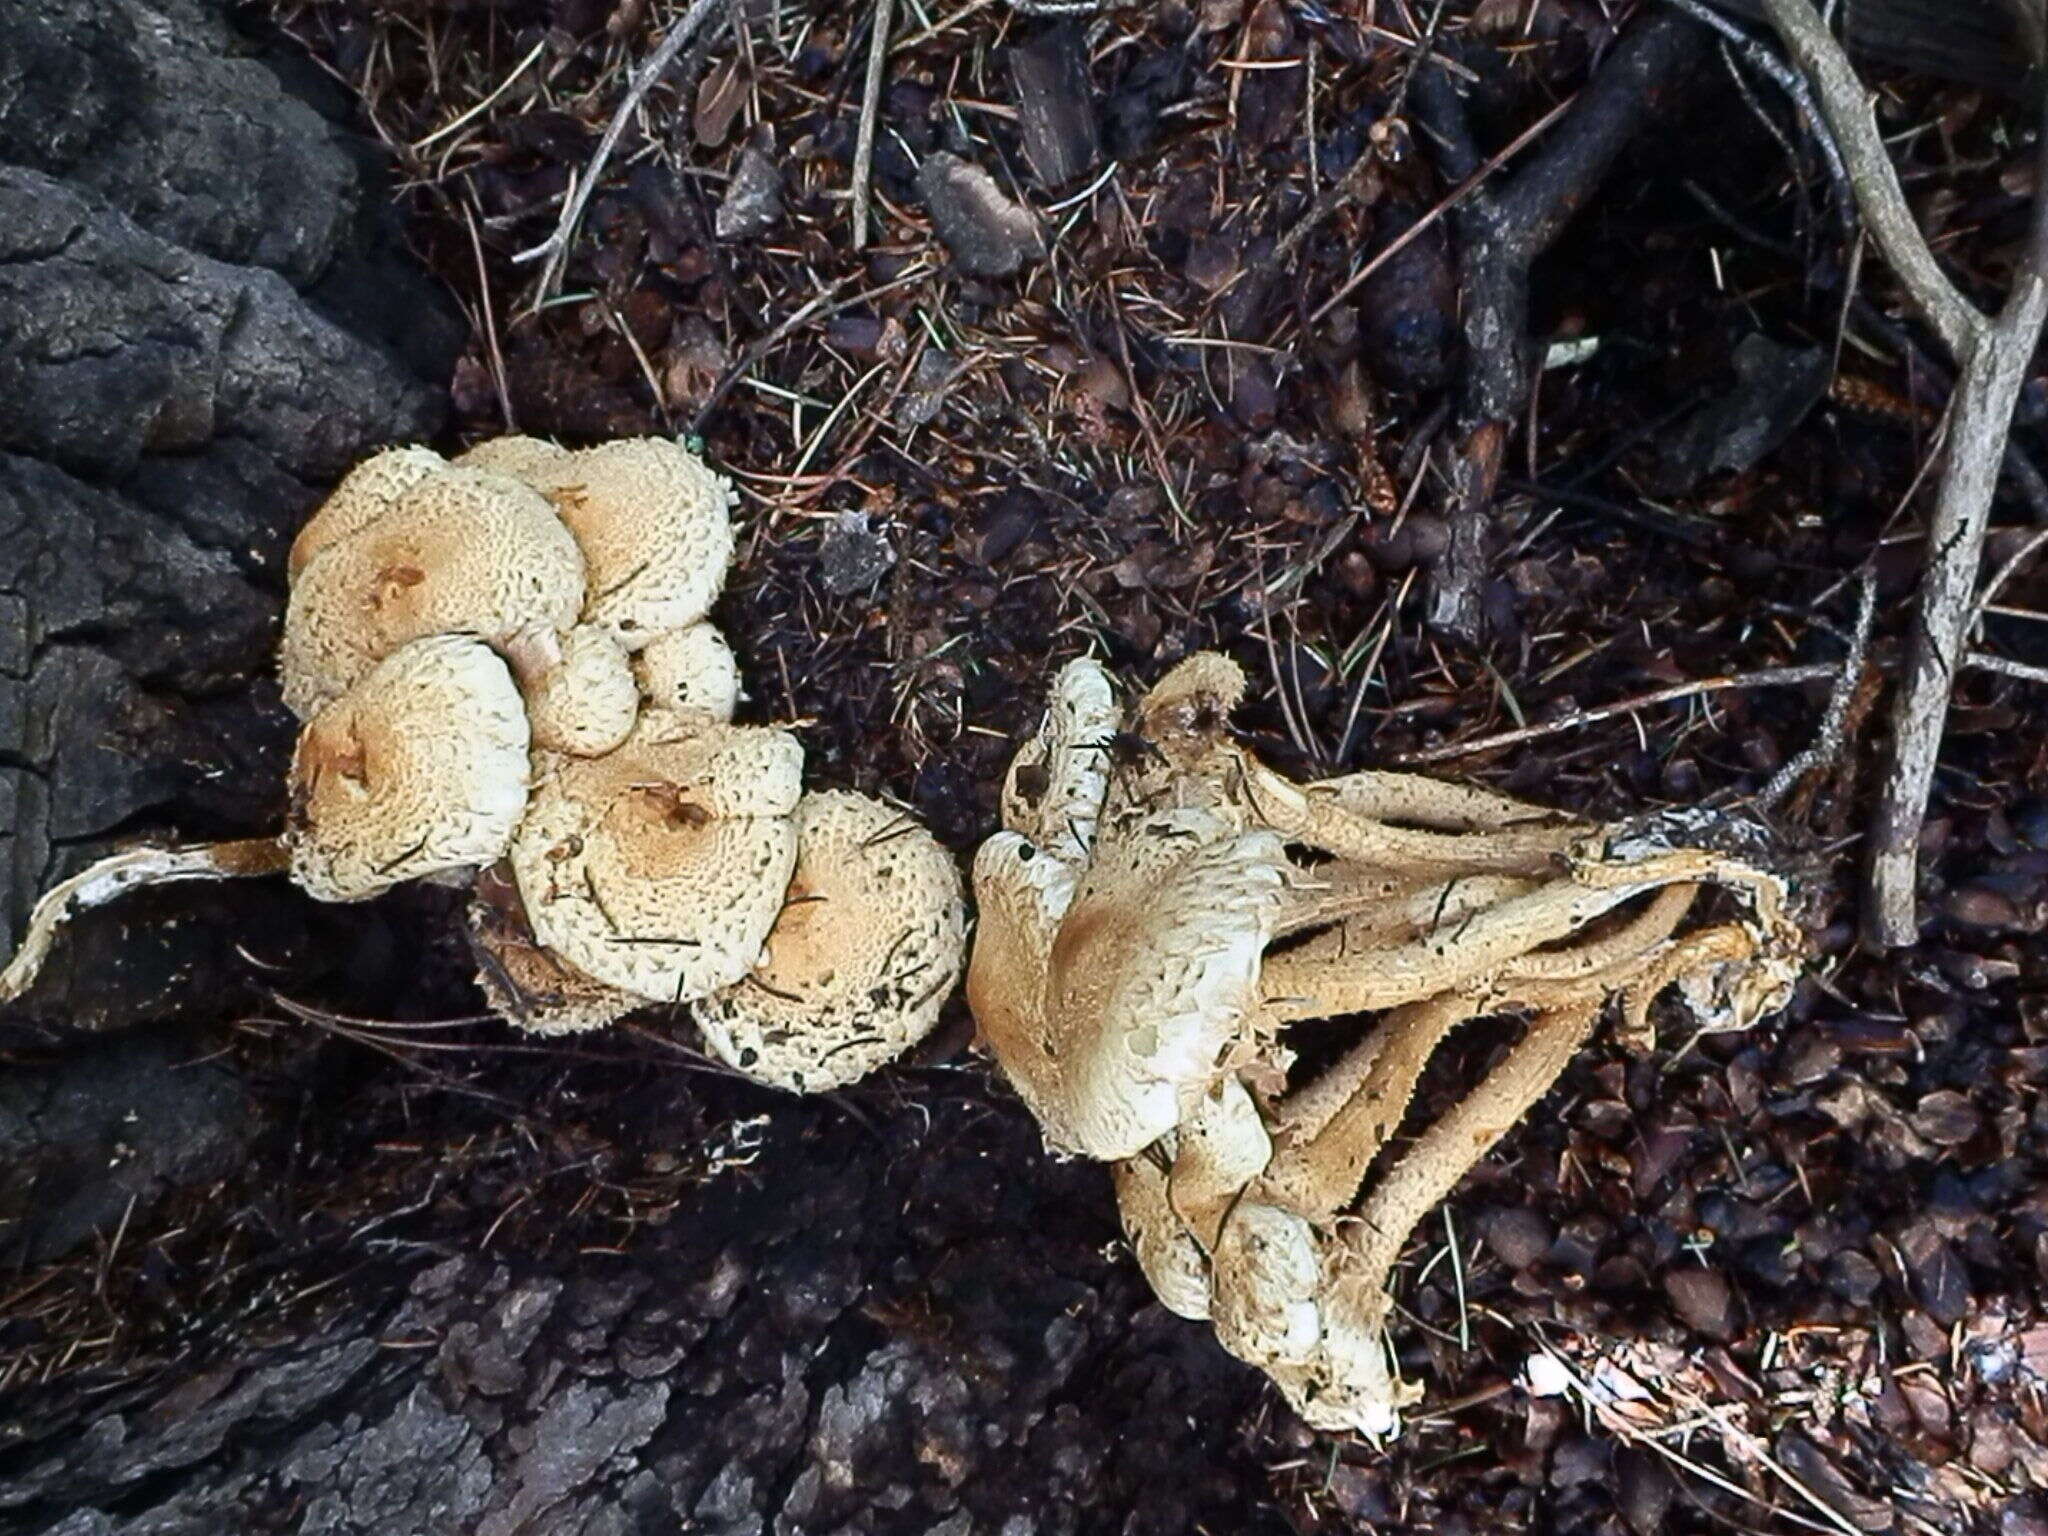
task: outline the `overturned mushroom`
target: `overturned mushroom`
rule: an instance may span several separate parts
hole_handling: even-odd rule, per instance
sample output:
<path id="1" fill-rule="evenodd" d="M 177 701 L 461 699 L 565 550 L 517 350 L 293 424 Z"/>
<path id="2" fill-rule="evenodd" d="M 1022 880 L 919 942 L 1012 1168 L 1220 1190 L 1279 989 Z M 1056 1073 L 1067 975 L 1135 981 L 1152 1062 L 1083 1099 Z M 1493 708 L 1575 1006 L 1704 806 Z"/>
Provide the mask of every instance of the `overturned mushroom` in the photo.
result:
<path id="1" fill-rule="evenodd" d="M 1414 1391 L 1394 1374 L 1384 1340 L 1391 1273 L 1411 1229 L 1548 1089 L 1610 1008 L 1639 1039 L 1653 998 L 1672 989 L 1707 1024 L 1741 1027 L 1783 1002 L 1806 954 L 1789 887 L 1758 829 L 1725 816 L 1691 812 L 1600 828 L 1490 793 L 1407 775 L 1366 774 L 1302 785 L 1273 772 L 1227 735 L 1243 676 L 1225 657 L 1200 654 L 1173 670 L 1123 718 L 1106 706 L 1108 680 L 1088 661 L 1062 672 L 1042 732 L 1020 752 L 1003 799 L 1007 829 L 984 844 L 973 871 L 981 916 L 968 991 L 984 1039 L 1057 1148 L 1115 1160 L 1119 1198 L 1140 1263 L 1174 1311 L 1211 1318 L 1224 1345 L 1267 1372 L 1313 1425 L 1387 1433 Z M 1399 1153 L 1391 1151 L 1432 1053 L 1460 1023 L 1492 1014 L 1524 1019 L 1522 1039 L 1448 1112 Z M 1303 1081 L 1288 1039 L 1295 1022 L 1377 1014 L 1335 1063 Z M 1710 887 L 1733 899 L 1720 920 L 1686 929 Z"/>

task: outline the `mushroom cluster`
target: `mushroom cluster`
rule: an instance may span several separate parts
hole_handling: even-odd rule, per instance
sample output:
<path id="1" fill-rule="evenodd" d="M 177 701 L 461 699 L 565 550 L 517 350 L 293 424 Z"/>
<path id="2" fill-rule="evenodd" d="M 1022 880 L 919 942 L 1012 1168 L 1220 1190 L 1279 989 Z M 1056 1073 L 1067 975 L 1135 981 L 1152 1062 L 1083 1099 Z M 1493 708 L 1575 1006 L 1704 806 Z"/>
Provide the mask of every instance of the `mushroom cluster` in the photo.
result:
<path id="1" fill-rule="evenodd" d="M 288 822 L 280 838 L 198 848 L 129 850 L 64 882 L 40 902 L 21 950 L 0 976 L 0 1003 L 26 990 L 66 915 L 143 882 L 282 871 L 325 901 L 359 901 L 419 877 L 474 882 L 469 924 L 486 996 L 512 1022 L 541 1033 L 596 1028 L 652 1003 L 692 1004 L 709 1047 L 744 1073 L 795 1091 L 822 1091 L 854 1080 L 929 1033 L 963 966 L 966 924 L 961 879 L 950 855 L 912 818 L 860 795 L 802 790 L 802 745 L 786 730 L 733 723 L 740 681 L 733 653 L 707 618 L 733 556 L 729 487 L 689 451 L 662 439 L 623 440 L 577 451 L 516 435 L 483 443 L 450 461 L 423 447 L 392 448 L 357 467 L 302 529 L 289 554 L 290 593 L 279 654 L 283 698 L 303 723 L 291 765 Z"/>
<path id="2" fill-rule="evenodd" d="M 1126 1233 L 1161 1303 L 1182 1316 L 1209 1320 L 1226 1349 L 1266 1372 L 1316 1428 L 1389 1434 L 1420 1389 L 1400 1379 L 1385 1339 L 1392 1273 L 1412 1228 L 1549 1088 L 1610 1008 L 1639 1040 L 1653 999 L 1673 988 L 1706 1027 L 1742 1027 L 1784 1002 L 1807 953 L 1788 878 L 1774 872 L 1760 827 L 1699 811 L 1606 826 L 1561 817 L 1502 795 L 1411 775 L 1369 772 L 1303 785 L 1272 771 L 1227 734 L 1245 679 L 1229 659 L 1204 652 L 1175 668 L 1125 715 L 1104 670 L 1084 659 L 1059 673 L 1042 727 L 1011 764 L 1001 800 L 1005 828 L 979 849 L 972 876 L 980 916 L 967 993 L 982 1037 L 1058 1152 L 1110 1161 Z M 1408 1141 L 1399 1139 L 1425 1065 L 1460 1022 L 1499 1014 L 1523 1020 L 1520 1037 L 1460 1101 Z M 1364 1016 L 1355 1037 L 1324 1023 Z"/>

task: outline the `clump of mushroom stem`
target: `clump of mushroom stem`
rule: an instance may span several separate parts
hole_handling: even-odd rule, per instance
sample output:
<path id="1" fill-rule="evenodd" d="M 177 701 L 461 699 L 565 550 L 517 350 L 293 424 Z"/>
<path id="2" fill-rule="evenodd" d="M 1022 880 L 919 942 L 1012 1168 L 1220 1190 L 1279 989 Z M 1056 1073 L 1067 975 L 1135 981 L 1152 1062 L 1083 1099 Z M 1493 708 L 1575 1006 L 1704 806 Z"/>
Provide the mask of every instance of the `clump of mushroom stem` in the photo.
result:
<path id="1" fill-rule="evenodd" d="M 1391 1278 L 1410 1232 L 1547 1090 L 1610 1012 L 1633 1041 L 1646 1037 L 1651 1002 L 1673 989 L 1706 1025 L 1741 1028 L 1784 1001 L 1806 955 L 1789 881 L 1774 870 L 1761 828 L 1712 813 L 1679 813 L 1603 827 L 1486 791 L 1404 774 L 1368 773 L 1303 785 L 1272 771 L 1227 733 L 1244 677 L 1227 658 L 1202 653 L 1173 670 L 1125 715 L 1099 666 L 1076 661 L 1059 675 L 1044 726 L 1013 762 L 1004 791 L 1005 828 L 979 850 L 973 876 L 981 917 L 967 987 L 982 1038 L 1040 1121 L 1052 1148 L 1110 1161 L 1132 1245 L 1163 1303 L 1186 1316 L 1211 1319 L 1225 1347 L 1266 1371 L 1313 1426 L 1389 1434 L 1418 1389 L 1398 1379 L 1385 1340 Z M 1521 1020 L 1521 1036 L 1457 1103 L 1405 1143 L 1399 1142 L 1426 1066 L 1462 1022 L 1499 1015 Z M 1298 1073 L 1289 1030 L 1309 1020 L 1361 1019 L 1358 1040 L 1314 1077 Z"/>
<path id="2" fill-rule="evenodd" d="M 147 883 L 281 873 L 322 901 L 362 901 L 412 878 L 470 885 L 470 935 L 486 999 L 519 1027 L 549 1033 L 597 1028 L 650 1004 L 695 1005 L 707 1046 L 744 1073 L 798 1092 L 848 1083 L 929 1033 L 965 959 L 965 902 L 957 868 L 925 828 L 885 804 L 845 792 L 803 793 L 801 743 L 778 727 L 733 725 L 740 689 L 736 658 L 708 619 L 733 555 L 729 486 L 692 453 L 665 439 L 624 440 L 574 452 L 530 437 L 483 442 L 451 462 L 419 446 L 390 449 L 356 468 L 300 531 L 287 561 L 291 587 L 279 657 L 284 699 L 304 722 L 291 767 L 287 824 L 279 837 L 178 849 L 130 848 L 62 881 L 38 903 L 17 953 L 0 973 L 0 1006 L 29 990 L 69 917 Z M 884 856 L 846 833 L 862 827 Z"/>

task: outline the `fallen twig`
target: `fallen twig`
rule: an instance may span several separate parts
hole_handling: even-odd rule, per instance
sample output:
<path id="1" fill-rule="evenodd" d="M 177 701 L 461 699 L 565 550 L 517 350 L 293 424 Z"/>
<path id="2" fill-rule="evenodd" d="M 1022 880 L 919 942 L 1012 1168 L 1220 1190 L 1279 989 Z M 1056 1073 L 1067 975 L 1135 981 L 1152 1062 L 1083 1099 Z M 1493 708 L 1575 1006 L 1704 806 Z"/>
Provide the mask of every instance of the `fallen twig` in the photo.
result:
<path id="1" fill-rule="evenodd" d="M 1903 683 L 1893 701 L 1891 758 L 1868 839 L 1870 854 L 1863 927 L 1867 939 L 1882 947 L 1904 947 L 1917 939 L 1917 854 L 1953 682 L 1978 613 L 1974 587 L 2012 414 L 2048 310 L 2048 199 L 2036 196 L 2032 229 L 2005 305 L 1995 320 L 1987 317 L 1947 278 L 1912 216 L 1865 90 L 1841 47 L 1807 0 L 1761 0 L 1776 30 L 1816 90 L 1820 107 L 1847 164 L 1854 195 L 1875 243 L 1959 367 L 1946 462 L 1928 532 L 1930 562 L 1922 578 L 1918 617 Z M 2042 134 L 2043 173 L 2048 175 L 2048 127 Z"/>
<path id="2" fill-rule="evenodd" d="M 1505 187 L 1482 187 L 1465 198 L 1456 218 L 1460 249 L 1462 329 L 1468 353 L 1460 402 L 1460 430 L 1450 466 L 1450 548 L 1434 572 L 1428 619 L 1433 626 L 1476 641 L 1483 627 L 1481 599 L 1492 551 L 1491 513 L 1509 434 L 1525 413 L 1533 374 L 1528 312 L 1530 267 L 1576 214 L 1627 143 L 1655 111 L 1665 90 L 1703 50 L 1707 34 L 1695 22 L 1673 13 L 1660 13 L 1633 23 L 1539 150 Z M 1416 118 L 1435 143 L 1438 162 L 1446 177 L 1468 184 L 1482 168 L 1458 87 L 1443 71 L 1424 70 L 1415 81 Z"/>
<path id="3" fill-rule="evenodd" d="M 1638 709 L 1710 693 L 1740 688 L 1799 685 L 1836 676 L 1840 668 L 1830 664 L 1803 664 L 1688 681 L 1613 704 L 1573 712 L 1556 719 L 1487 736 L 1406 753 L 1392 759 L 1394 766 L 1417 766 L 1525 743 L 1633 712 Z"/>
<path id="4" fill-rule="evenodd" d="M 851 243 L 854 250 L 863 249 L 867 243 L 871 190 L 872 162 L 881 84 L 888 52 L 888 43 L 893 17 L 894 0 L 874 0 L 874 9 L 852 174 Z"/>

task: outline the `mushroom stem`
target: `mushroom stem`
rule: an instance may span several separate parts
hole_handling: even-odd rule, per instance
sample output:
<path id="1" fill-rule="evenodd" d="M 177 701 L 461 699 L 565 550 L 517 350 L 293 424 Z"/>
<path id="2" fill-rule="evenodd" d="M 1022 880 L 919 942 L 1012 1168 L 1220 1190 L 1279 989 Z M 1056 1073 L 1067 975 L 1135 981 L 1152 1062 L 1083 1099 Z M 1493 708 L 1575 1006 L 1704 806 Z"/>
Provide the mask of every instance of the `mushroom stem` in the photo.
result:
<path id="1" fill-rule="evenodd" d="M 1410 880 L 1337 864 L 1334 876 L 1318 869 L 1293 884 L 1273 927 L 1275 940 L 1314 929 L 1328 928 L 1301 946 L 1315 945 L 1320 958 L 1332 962 L 1390 943 L 1408 940 L 1448 922 L 1457 924 L 1477 912 L 1533 891 L 1535 883 L 1515 876 L 1467 876 L 1420 885 Z"/>
<path id="2" fill-rule="evenodd" d="M 1433 779 L 1424 775 L 1378 771 L 1364 771 L 1302 786 L 1311 803 L 1327 798 L 1353 816 L 1384 822 L 1408 823 L 1421 828 L 1454 833 L 1493 831 L 1530 822 L 1564 823 L 1557 813 L 1483 788 Z"/>
<path id="3" fill-rule="evenodd" d="M 1289 1208 L 1314 1223 L 1326 1223 L 1355 1197 L 1372 1163 L 1402 1122 L 1424 1069 L 1440 1043 L 1459 1024 L 1488 1010 L 1484 1000 L 1449 992 L 1391 1011 L 1373 1032 L 1380 1044 L 1357 1086 L 1321 1127 L 1306 1136 L 1298 1133 L 1279 1143 L 1250 1197 Z"/>
<path id="4" fill-rule="evenodd" d="M 1519 1119 L 1546 1093 L 1593 1030 L 1601 1009 L 1598 996 L 1559 1003 L 1535 1014 L 1521 1039 L 1469 1096 L 1445 1112 L 1399 1158 L 1368 1196 L 1344 1237 L 1338 1282 L 1329 1299 L 1328 1310 L 1352 1312 L 1355 1327 L 1377 1331 L 1392 1304 L 1386 1283 L 1413 1228 L 1453 1191 L 1462 1178 Z"/>
<path id="5" fill-rule="evenodd" d="M 1588 977 L 1646 953 L 1671 937 L 1694 903 L 1700 887 L 1688 882 L 1665 887 L 1640 914 L 1606 935 L 1557 950 L 1529 953 L 1511 962 L 1501 973 L 1504 980 L 1568 980 Z"/>
<path id="6" fill-rule="evenodd" d="M 284 873 L 291 861 L 281 838 L 234 840 L 181 848 L 138 847 L 101 860 L 54 886 L 35 905 L 18 951 L 0 972 L 0 1005 L 18 1000 L 36 981 L 62 927 L 78 912 L 109 903 L 130 890 L 143 886 L 199 879 L 219 879 Z"/>
<path id="7" fill-rule="evenodd" d="M 1630 899 L 1663 883 L 1651 875 L 1638 883 L 1587 887 L 1575 880 L 1554 883 L 1472 914 L 1449 933 L 1437 932 L 1370 956 L 1369 964 L 1326 954 L 1327 946 L 1311 944 L 1269 956 L 1262 969 L 1261 994 L 1269 1013 L 1280 1022 L 1337 1016 L 1396 1006 L 1473 983 L 1539 946 L 1561 939 Z"/>
<path id="8" fill-rule="evenodd" d="M 1300 786 L 1264 766 L 1247 753 L 1238 757 L 1245 795 L 1255 815 L 1284 837 L 1350 861 L 1425 877 L 1486 874 L 1548 875 L 1557 871 L 1561 857 L 1586 836 L 1587 826 L 1576 822 L 1502 826 L 1482 831 L 1460 832 L 1420 829 L 1391 824 L 1354 807 L 1342 791 L 1330 792 L 1323 786 Z M 1414 809 L 1423 803 L 1401 790 L 1372 785 L 1354 793 L 1362 802 L 1407 798 Z M 1439 819 L 1479 813 L 1480 805 L 1458 808 L 1447 806 L 1429 813 Z"/>

